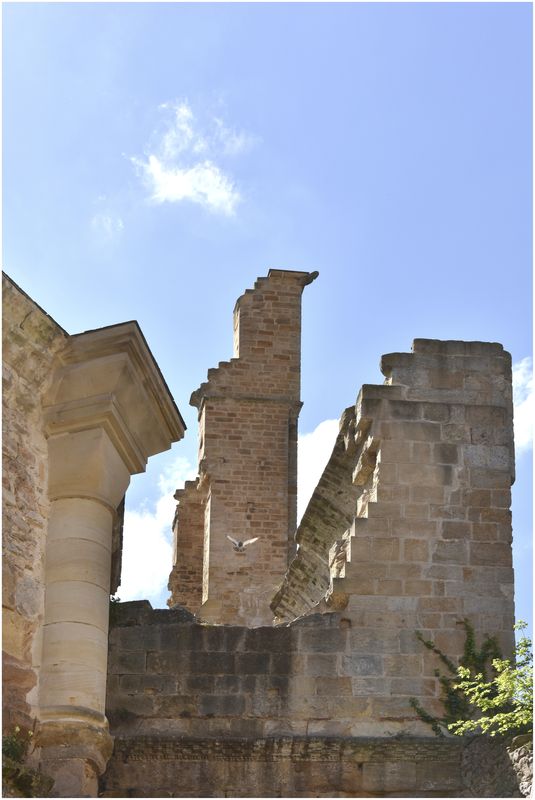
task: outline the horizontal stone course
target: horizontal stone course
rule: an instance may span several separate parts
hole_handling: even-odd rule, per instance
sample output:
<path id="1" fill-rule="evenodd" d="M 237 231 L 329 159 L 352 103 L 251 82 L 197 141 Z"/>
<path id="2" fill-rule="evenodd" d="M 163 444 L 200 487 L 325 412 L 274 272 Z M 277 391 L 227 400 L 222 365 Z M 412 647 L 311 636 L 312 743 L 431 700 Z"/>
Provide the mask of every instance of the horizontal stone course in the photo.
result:
<path id="1" fill-rule="evenodd" d="M 174 796 L 197 796 L 197 787 L 202 784 L 204 796 L 304 796 L 335 796 L 356 797 L 373 795 L 386 796 L 430 796 L 430 792 L 442 796 L 459 796 L 462 786 L 460 768 L 462 747 L 460 742 L 436 742 L 408 738 L 404 740 L 314 736 L 294 736 L 239 739 L 226 735 L 224 739 L 208 738 L 139 736 L 132 739 L 116 738 L 116 751 L 103 782 L 103 796 L 118 796 L 114 793 L 121 788 L 131 796 L 144 796 L 144 787 L 159 787 L 162 797 L 168 794 L 171 787 Z"/>

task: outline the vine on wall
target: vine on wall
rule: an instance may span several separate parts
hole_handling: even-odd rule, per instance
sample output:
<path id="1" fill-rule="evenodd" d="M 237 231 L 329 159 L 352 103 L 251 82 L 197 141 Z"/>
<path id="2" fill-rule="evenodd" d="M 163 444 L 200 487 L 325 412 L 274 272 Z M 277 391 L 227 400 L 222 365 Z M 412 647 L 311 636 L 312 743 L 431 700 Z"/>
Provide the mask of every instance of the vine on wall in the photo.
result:
<path id="1" fill-rule="evenodd" d="M 461 685 L 462 679 L 458 671 L 460 667 L 466 671 L 463 675 L 468 675 L 474 680 L 478 674 L 487 680 L 487 671 L 494 670 L 491 663 L 495 659 L 501 659 L 501 653 L 495 637 L 486 636 L 480 648 L 477 649 L 474 629 L 468 619 L 464 619 L 461 623 L 465 630 L 465 641 L 462 655 L 457 665 L 431 641 L 424 638 L 419 630 L 414 633 L 424 647 L 436 654 L 447 670 L 447 674 L 441 674 L 439 668 L 433 672 L 441 684 L 444 713 L 441 717 L 435 717 L 425 710 L 415 698 L 410 698 L 410 703 L 422 721 L 429 725 L 437 736 L 443 737 L 450 727 L 461 720 L 472 719 L 475 710 L 469 697 Z"/>

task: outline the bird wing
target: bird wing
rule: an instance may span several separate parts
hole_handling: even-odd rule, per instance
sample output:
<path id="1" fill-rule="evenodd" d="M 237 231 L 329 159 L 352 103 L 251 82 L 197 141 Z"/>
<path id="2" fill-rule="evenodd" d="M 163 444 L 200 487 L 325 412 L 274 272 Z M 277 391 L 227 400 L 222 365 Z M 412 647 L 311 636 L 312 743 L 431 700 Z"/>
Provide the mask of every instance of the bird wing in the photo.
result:
<path id="1" fill-rule="evenodd" d="M 254 537 L 243 542 L 243 547 L 244 547 L 249 544 L 253 543 L 259 539 L 259 537 Z"/>
<path id="2" fill-rule="evenodd" d="M 239 542 L 235 540 L 235 539 L 228 535 L 227 536 L 226 538 L 230 540 L 236 547 L 239 547 Z"/>

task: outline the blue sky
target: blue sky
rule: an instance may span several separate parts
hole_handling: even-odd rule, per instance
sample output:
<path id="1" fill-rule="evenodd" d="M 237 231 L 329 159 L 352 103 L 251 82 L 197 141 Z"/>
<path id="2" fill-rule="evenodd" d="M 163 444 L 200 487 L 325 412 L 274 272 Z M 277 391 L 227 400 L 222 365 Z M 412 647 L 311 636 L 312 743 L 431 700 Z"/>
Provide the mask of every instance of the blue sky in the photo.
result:
<path id="1" fill-rule="evenodd" d="M 272 267 L 321 272 L 303 296 L 302 445 L 324 459 L 340 411 L 353 402 L 361 383 L 383 382 L 378 366 L 381 353 L 409 350 L 416 337 L 500 341 L 513 355 L 520 401 L 516 482 L 513 505 L 518 617 L 531 620 L 531 449 L 524 422 L 530 402 L 532 218 L 531 3 L 164 4 L 163 3 L 3 4 L 4 66 L 4 269 L 70 333 L 137 318 L 189 428 L 185 440 L 152 461 L 146 474 L 133 480 L 128 500 L 130 598 L 136 591 L 163 606 L 169 554 L 170 493 L 196 462 L 196 413 L 187 403 L 209 368 L 232 355 L 232 308 L 237 297 Z M 147 541 L 155 568 L 147 568 Z"/>

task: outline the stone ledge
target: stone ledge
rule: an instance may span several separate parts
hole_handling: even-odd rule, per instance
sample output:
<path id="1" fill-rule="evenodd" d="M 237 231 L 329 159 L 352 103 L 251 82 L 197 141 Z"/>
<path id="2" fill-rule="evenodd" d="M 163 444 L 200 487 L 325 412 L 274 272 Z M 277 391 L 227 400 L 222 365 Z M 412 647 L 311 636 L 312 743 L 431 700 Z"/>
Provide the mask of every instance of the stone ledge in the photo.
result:
<path id="1" fill-rule="evenodd" d="M 427 760 L 450 763 L 459 761 L 464 743 L 459 740 L 439 740 L 420 737 L 395 738 L 303 737 L 279 737 L 256 739 L 234 738 L 197 738 L 154 736 L 145 736 L 115 737 L 114 758 L 122 761 L 161 760 L 203 761 L 212 760 L 253 761 L 336 761 L 355 761 L 365 763 L 380 763 L 398 761 L 418 761 Z"/>

